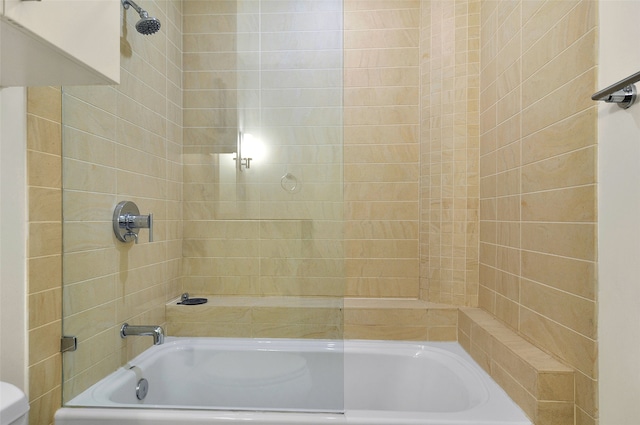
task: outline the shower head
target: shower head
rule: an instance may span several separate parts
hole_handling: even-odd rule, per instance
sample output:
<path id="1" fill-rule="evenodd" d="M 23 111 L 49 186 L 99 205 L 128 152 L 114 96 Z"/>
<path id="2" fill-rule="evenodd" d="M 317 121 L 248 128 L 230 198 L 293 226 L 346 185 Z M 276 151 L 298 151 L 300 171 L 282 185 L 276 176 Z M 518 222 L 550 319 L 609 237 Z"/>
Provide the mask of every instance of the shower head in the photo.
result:
<path id="1" fill-rule="evenodd" d="M 144 35 L 150 35 L 155 33 L 160 30 L 161 25 L 160 21 L 154 17 L 150 17 L 146 11 L 138 6 L 134 1 L 130 0 L 121 0 L 123 6 L 125 10 L 129 8 L 129 6 L 133 7 L 139 15 L 141 19 L 136 23 L 136 30 L 140 33 Z"/>

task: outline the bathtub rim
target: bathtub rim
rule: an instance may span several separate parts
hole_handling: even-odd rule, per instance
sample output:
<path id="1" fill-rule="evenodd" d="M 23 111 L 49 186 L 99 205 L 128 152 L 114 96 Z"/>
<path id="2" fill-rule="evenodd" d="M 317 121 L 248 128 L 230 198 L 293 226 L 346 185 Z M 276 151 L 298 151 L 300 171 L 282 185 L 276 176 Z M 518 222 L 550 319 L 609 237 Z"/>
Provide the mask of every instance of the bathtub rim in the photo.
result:
<path id="1" fill-rule="evenodd" d="M 167 352 L 187 350 L 200 347 L 207 349 L 213 348 L 220 351 L 252 350 L 267 351 L 289 351 L 299 353 L 335 352 L 342 357 L 340 371 L 338 375 L 344 389 L 346 385 L 348 361 L 345 357 L 346 353 L 396 356 L 416 358 L 421 357 L 431 358 L 443 365 L 455 375 L 472 379 L 471 385 L 467 387 L 471 404 L 460 411 L 431 411 L 422 413 L 453 413 L 476 409 L 490 401 L 491 392 L 487 380 L 492 381 L 457 341 L 400 341 L 353 339 L 347 340 L 321 339 L 277 338 L 180 337 L 165 337 L 165 344 L 152 346 L 66 403 L 61 407 L 69 407 L 141 409 L 150 409 L 187 411 L 194 410 L 221 411 L 262 411 L 316 413 L 341 413 L 346 410 L 355 411 L 347 406 L 348 395 L 343 392 L 343 402 L 341 408 L 302 409 L 226 408 L 222 406 L 211 407 L 198 405 L 186 405 L 138 403 L 124 403 L 111 400 L 107 397 L 129 376 L 130 371 L 137 369 L 160 358 Z M 393 412 L 403 412 L 403 410 L 389 410 Z M 416 413 L 420 410 L 408 410 Z M 137 379 L 143 377 L 142 373 Z"/>
<path id="2" fill-rule="evenodd" d="M 428 413 L 436 422 L 424 420 L 425 412 L 347 409 L 343 412 L 317 411 L 240 410 L 204 409 L 194 406 L 176 407 L 164 406 L 160 408 L 147 405 L 121 405 L 110 407 L 73 405 L 67 404 L 56 412 L 55 418 L 69 420 L 63 424 L 91 424 L 90 419 L 97 413 L 103 413 L 108 417 L 128 418 L 142 416 L 163 424 L 162 420 L 170 418 L 175 421 L 198 424 L 214 423 L 218 424 L 237 424 L 238 420 L 249 421 L 254 425 L 263 424 L 290 423 L 285 421 L 296 420 L 291 423 L 312 424 L 345 423 L 357 425 L 362 424 L 388 424 L 401 418 L 403 424 L 447 424 L 447 413 L 433 412 Z M 513 419 L 496 421 L 485 416 L 491 413 L 492 400 L 486 400 L 466 411 L 472 410 L 485 419 L 479 419 L 478 424 L 523 425 L 531 425 L 524 412 L 488 374 L 484 371 L 458 341 L 399 341 L 356 339 L 346 340 L 327 340 L 278 338 L 274 339 L 254 338 L 168 337 L 165 349 L 193 342 L 207 343 L 213 340 L 222 341 L 226 344 L 233 343 L 228 349 L 233 349 L 233 344 L 244 345 L 262 343 L 267 347 L 274 343 L 295 345 L 298 349 L 300 342 L 304 342 L 305 351 L 317 351 L 316 346 L 329 343 L 334 350 L 341 346 L 343 352 L 352 346 L 379 347 L 381 343 L 388 351 L 390 346 L 401 351 L 407 348 L 432 350 L 453 353 L 455 359 L 468 363 L 472 372 L 479 375 L 482 380 L 488 379 L 502 394 L 511 405 L 507 416 L 513 416 Z M 147 350 L 117 370 L 136 364 L 135 360 L 149 351 Z M 493 397 L 492 389 L 489 389 L 489 398 Z M 130 422 L 134 425 L 140 422 Z M 79 421 L 73 422 L 74 417 Z"/>
<path id="3" fill-rule="evenodd" d="M 476 417 L 466 422 L 453 422 L 445 418 L 434 417 L 426 419 L 422 417 L 413 417 L 409 415 L 399 415 L 388 412 L 380 416 L 380 411 L 363 411 L 353 410 L 342 413 L 296 412 L 276 412 L 226 411 L 204 410 L 188 410 L 189 414 L 185 416 L 185 410 L 162 409 L 115 408 L 81 407 L 62 407 L 55 412 L 54 425 L 103 425 L 107 424 L 130 425 L 152 424 L 167 425 L 172 425 L 177 423 L 189 425 L 240 425 L 246 423 L 253 425 L 387 425 L 391 424 L 412 425 L 535 425 L 526 416 L 506 418 L 497 422 L 494 418 Z"/>

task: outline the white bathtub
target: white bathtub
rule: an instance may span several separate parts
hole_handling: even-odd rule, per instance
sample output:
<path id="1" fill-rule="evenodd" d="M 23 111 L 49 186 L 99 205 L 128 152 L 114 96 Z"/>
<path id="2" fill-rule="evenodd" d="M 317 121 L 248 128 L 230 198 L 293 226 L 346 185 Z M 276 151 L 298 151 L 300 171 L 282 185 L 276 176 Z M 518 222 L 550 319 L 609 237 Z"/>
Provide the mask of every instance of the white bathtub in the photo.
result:
<path id="1" fill-rule="evenodd" d="M 167 338 L 165 344 L 153 347 L 72 400 L 56 413 L 55 425 L 140 425 L 144 424 L 233 425 L 247 422 L 251 425 L 343 424 L 364 425 L 532 425 L 525 415 L 457 343 L 423 343 L 378 341 L 272 340 L 209 338 Z M 137 398 L 136 388 L 141 377 L 148 381 L 148 393 L 142 401 Z"/>

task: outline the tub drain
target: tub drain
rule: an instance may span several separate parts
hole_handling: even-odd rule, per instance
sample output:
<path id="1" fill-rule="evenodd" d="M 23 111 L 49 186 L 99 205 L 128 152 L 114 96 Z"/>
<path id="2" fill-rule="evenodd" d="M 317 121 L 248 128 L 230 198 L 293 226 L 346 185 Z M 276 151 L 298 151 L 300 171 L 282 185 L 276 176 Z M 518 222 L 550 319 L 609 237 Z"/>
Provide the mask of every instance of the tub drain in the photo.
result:
<path id="1" fill-rule="evenodd" d="M 143 378 L 138 381 L 136 388 L 136 395 L 139 400 L 142 400 L 146 397 L 148 390 L 149 385 L 147 380 Z"/>

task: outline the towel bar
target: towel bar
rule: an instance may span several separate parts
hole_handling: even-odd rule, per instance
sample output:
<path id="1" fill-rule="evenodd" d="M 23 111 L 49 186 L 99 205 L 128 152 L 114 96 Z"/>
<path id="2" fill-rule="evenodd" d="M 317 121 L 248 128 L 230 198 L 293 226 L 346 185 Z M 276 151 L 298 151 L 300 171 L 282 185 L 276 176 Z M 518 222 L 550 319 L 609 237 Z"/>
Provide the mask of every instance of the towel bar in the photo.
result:
<path id="1" fill-rule="evenodd" d="M 617 103 L 619 107 L 626 109 L 633 105 L 637 97 L 637 91 L 634 83 L 640 81 L 640 71 L 592 95 L 591 99 L 597 101 L 604 101 L 608 103 Z"/>

